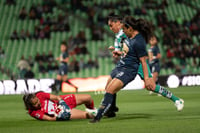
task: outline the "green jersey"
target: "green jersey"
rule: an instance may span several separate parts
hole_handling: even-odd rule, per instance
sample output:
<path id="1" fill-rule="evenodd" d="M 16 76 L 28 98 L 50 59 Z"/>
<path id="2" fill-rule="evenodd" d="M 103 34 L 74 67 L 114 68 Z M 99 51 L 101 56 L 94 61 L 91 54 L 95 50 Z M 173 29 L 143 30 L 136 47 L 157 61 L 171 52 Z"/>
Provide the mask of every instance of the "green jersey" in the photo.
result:
<path id="1" fill-rule="evenodd" d="M 115 51 L 122 51 L 123 46 L 123 42 L 127 37 L 121 28 L 120 30 L 115 36 L 115 42 L 114 43 Z"/>

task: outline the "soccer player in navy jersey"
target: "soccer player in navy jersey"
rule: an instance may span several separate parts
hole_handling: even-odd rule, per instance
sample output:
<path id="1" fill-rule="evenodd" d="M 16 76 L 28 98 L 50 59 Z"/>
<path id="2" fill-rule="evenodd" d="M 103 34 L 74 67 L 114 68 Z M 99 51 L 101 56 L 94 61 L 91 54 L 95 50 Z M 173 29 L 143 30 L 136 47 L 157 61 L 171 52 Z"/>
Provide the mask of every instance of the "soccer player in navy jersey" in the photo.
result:
<path id="1" fill-rule="evenodd" d="M 94 103 L 93 100 L 90 95 L 84 94 L 77 94 L 59 95 L 55 95 L 43 92 L 36 92 L 38 93 L 25 94 L 23 97 L 24 104 L 30 116 L 39 120 L 56 121 L 56 120 L 59 121 L 63 120 L 64 121 L 72 119 L 80 119 L 93 118 L 95 114 L 96 111 L 94 107 Z M 79 110 L 74 108 L 78 105 L 79 105 L 83 104 L 86 106 L 87 110 L 85 111 Z M 66 109 L 65 110 L 64 112 L 61 112 L 61 110 L 60 106 L 61 106 Z M 89 110 L 89 112 L 86 111 Z"/>
<path id="2" fill-rule="evenodd" d="M 53 87 L 53 91 L 54 89 L 57 95 L 60 90 L 62 82 L 66 82 L 68 83 L 76 89 L 76 92 L 78 88 L 73 84 L 70 82 L 69 82 L 67 74 L 68 72 L 68 65 L 69 57 L 68 53 L 67 44 L 64 42 L 62 42 L 60 46 L 61 53 L 59 57 L 55 59 L 60 62 L 60 64 L 58 72 L 55 83 L 56 86 L 54 87 L 53 85 L 52 89 Z"/>
<path id="3" fill-rule="evenodd" d="M 108 25 L 111 31 L 113 31 L 114 34 L 115 32 L 115 37 L 114 46 L 110 46 L 109 48 L 110 50 L 114 50 L 119 52 L 121 51 L 122 53 L 123 43 L 123 42 L 126 37 L 126 35 L 124 33 L 122 28 L 123 24 L 122 22 L 123 18 L 120 16 L 116 15 L 112 13 L 108 16 Z M 104 115 L 108 117 L 114 117 L 116 116 L 115 112 L 118 112 L 119 108 L 116 105 L 116 101 L 117 95 L 116 92 L 113 96 L 113 100 L 112 104 L 110 108 Z M 110 76 L 107 81 L 107 85 L 106 86 L 112 81 L 112 77 Z"/>
<path id="4" fill-rule="evenodd" d="M 157 40 L 156 36 L 153 36 L 150 40 L 150 42 L 149 40 L 150 48 L 148 50 L 148 56 L 150 69 L 154 80 L 157 83 L 155 84 L 159 84 L 158 81 L 158 77 L 160 70 L 160 63 L 159 58 L 160 60 L 161 56 L 160 50 L 157 44 L 158 43 Z M 152 94 L 153 93 L 151 90 L 149 94 Z M 158 94 L 159 96 L 161 95 L 159 94 Z"/>
<path id="5" fill-rule="evenodd" d="M 121 52 L 113 50 L 113 57 L 117 58 L 117 57 L 121 56 L 121 58 L 115 68 L 112 70 L 111 75 L 112 79 L 110 83 L 106 86 L 106 92 L 102 101 L 101 105 L 98 110 L 97 114 L 94 119 L 93 119 L 89 122 L 94 123 L 99 122 L 100 120 L 103 116 L 109 109 L 112 103 L 113 99 L 113 95 L 119 91 L 126 85 L 131 81 L 134 80 L 140 68 L 144 72 L 140 76 L 144 81 L 146 89 L 161 94 L 161 95 L 170 99 L 174 102 L 176 107 L 178 111 L 182 110 L 184 106 L 184 101 L 174 95 L 169 91 L 165 88 L 155 84 L 155 83 L 152 77 L 151 73 L 148 72 L 148 66 L 146 61 L 147 57 L 146 44 L 150 39 L 153 35 L 152 25 L 147 21 L 142 19 L 136 19 L 130 16 L 124 18 L 123 23 L 123 30 L 125 34 L 126 34 L 128 38 L 124 41 L 123 46 L 123 54 L 121 54 Z"/>

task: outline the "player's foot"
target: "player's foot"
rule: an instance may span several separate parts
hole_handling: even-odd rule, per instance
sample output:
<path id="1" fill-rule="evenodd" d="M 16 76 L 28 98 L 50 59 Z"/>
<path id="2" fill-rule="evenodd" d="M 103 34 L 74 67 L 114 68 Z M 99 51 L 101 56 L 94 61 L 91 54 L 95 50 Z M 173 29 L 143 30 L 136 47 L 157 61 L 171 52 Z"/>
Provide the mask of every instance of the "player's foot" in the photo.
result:
<path id="1" fill-rule="evenodd" d="M 177 100 L 175 101 L 175 105 L 177 109 L 177 111 L 181 111 L 183 109 L 184 105 L 184 100 L 182 99 Z"/>
<path id="2" fill-rule="evenodd" d="M 116 115 L 117 114 L 113 111 L 109 111 L 105 113 L 104 116 L 107 116 L 109 118 L 115 117 Z"/>
<path id="3" fill-rule="evenodd" d="M 120 109 L 116 106 L 112 109 L 114 112 L 118 112 L 119 110 Z"/>
<path id="4" fill-rule="evenodd" d="M 91 120 L 90 119 L 89 123 L 97 123 L 101 120 L 98 119 L 95 119 L 95 118 Z"/>
<path id="5" fill-rule="evenodd" d="M 163 96 L 161 94 L 157 94 L 157 96 Z"/>
<path id="6" fill-rule="evenodd" d="M 152 95 L 153 93 L 153 91 L 149 91 L 149 95 Z"/>
<path id="7" fill-rule="evenodd" d="M 95 117 L 97 114 L 97 109 L 90 109 L 86 108 L 85 111 L 89 113 L 87 114 L 89 114 Z"/>

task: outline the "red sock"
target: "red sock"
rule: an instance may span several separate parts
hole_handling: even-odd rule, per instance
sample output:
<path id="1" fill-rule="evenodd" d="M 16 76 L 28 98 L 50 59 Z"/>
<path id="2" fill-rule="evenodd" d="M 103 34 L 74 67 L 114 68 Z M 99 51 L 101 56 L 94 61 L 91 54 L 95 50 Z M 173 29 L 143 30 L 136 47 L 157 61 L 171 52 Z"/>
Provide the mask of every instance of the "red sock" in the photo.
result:
<path id="1" fill-rule="evenodd" d="M 90 104 L 85 104 L 86 108 L 93 109 L 94 109 L 94 101 L 92 100 Z"/>

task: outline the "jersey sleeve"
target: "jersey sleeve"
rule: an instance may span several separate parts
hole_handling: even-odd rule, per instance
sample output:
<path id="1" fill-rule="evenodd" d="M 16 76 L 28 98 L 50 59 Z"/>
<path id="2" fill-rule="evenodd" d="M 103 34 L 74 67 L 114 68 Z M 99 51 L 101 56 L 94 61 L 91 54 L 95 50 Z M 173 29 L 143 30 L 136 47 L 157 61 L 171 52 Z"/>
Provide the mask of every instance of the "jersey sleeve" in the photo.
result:
<path id="1" fill-rule="evenodd" d="M 157 53 L 160 53 L 160 50 L 158 46 L 156 46 Z"/>
<path id="2" fill-rule="evenodd" d="M 115 51 L 122 51 L 123 43 L 123 42 L 126 38 L 126 36 L 124 32 L 122 31 L 120 31 L 115 37 L 114 48 L 115 46 Z"/>
<path id="3" fill-rule="evenodd" d="M 120 41 L 116 38 L 114 42 L 114 45 L 115 51 L 121 51 L 122 45 L 117 41 Z"/>
<path id="4" fill-rule="evenodd" d="M 147 56 L 146 45 L 146 44 L 141 41 L 137 42 L 135 46 L 137 54 L 139 58 L 142 57 Z"/>
<path id="5" fill-rule="evenodd" d="M 35 94 L 37 95 L 36 96 L 40 99 L 44 100 L 48 99 L 49 101 L 50 97 L 50 94 L 48 93 L 43 92 L 39 92 Z"/>
<path id="6" fill-rule="evenodd" d="M 63 55 L 63 59 L 68 58 L 68 52 L 65 52 Z"/>
<path id="7" fill-rule="evenodd" d="M 40 110 L 35 110 L 33 111 L 29 111 L 29 114 L 33 117 L 40 120 L 43 120 L 43 117 L 45 113 Z"/>

